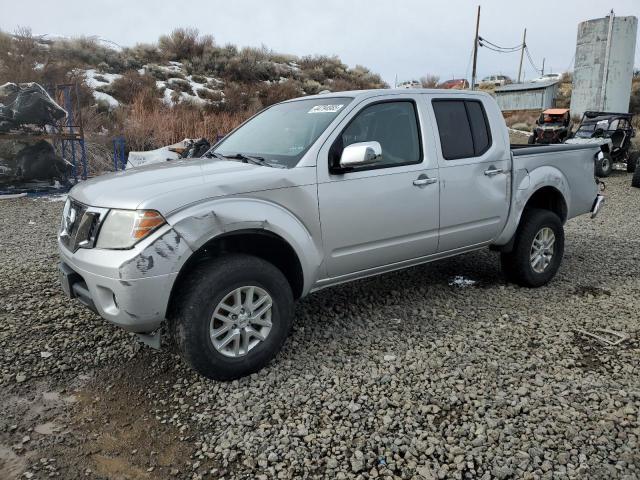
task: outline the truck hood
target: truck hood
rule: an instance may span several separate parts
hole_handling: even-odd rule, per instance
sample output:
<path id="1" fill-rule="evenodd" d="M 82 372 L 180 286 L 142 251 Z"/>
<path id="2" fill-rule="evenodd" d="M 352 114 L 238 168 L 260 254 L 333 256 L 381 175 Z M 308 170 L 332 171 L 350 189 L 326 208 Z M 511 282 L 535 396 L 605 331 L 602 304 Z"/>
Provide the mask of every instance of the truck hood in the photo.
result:
<path id="1" fill-rule="evenodd" d="M 206 198 L 244 193 L 293 185 L 287 179 L 289 170 L 261 166 L 234 161 L 203 158 L 180 160 L 107 174 L 79 183 L 70 192 L 71 197 L 84 204 L 97 207 L 129 209 L 146 208 L 159 210 L 163 214 L 187 204 Z"/>

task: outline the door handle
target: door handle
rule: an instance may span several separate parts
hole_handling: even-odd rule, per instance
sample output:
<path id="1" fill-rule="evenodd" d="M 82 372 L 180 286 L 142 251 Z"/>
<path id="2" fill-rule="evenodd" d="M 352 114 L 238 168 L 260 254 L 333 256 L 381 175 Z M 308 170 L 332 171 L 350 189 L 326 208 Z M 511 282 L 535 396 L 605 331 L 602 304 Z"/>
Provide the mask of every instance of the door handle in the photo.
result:
<path id="1" fill-rule="evenodd" d="M 488 170 L 484 171 L 484 175 L 489 176 L 494 176 L 501 173 L 505 173 L 503 169 L 499 169 L 492 166 Z"/>
<path id="2" fill-rule="evenodd" d="M 413 185 L 418 186 L 423 186 L 437 183 L 437 178 L 422 177 L 422 176 L 417 179 L 413 180 Z"/>

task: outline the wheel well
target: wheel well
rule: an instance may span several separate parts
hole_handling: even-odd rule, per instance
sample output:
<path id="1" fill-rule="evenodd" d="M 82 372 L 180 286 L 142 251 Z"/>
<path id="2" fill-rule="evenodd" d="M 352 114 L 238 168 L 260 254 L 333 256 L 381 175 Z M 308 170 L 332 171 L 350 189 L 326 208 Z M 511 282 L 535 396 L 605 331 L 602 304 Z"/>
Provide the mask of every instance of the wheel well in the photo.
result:
<path id="1" fill-rule="evenodd" d="M 568 213 L 567 205 L 561 192 L 555 188 L 550 186 L 546 186 L 538 190 L 530 197 L 525 206 L 525 210 L 532 208 L 545 209 L 556 213 L 559 217 L 563 225 L 567 219 Z"/>
<path id="2" fill-rule="evenodd" d="M 196 265 L 203 261 L 228 253 L 243 253 L 259 257 L 273 264 L 285 275 L 291 287 L 294 298 L 298 299 L 302 294 L 304 281 L 302 268 L 298 256 L 290 245 L 281 237 L 271 232 L 260 230 L 245 230 L 221 235 L 209 241 L 195 252 L 191 256 L 183 266 L 172 288 L 169 301 L 169 313 L 174 303 L 174 298 L 180 291 L 181 285 Z"/>

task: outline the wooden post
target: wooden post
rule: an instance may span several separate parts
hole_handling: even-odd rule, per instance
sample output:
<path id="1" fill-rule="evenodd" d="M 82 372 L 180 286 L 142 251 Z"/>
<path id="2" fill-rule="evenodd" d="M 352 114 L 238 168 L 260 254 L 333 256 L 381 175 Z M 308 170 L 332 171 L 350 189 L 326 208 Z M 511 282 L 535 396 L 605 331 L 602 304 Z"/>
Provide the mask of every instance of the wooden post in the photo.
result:
<path id="1" fill-rule="evenodd" d="M 524 52 L 526 45 L 526 29 L 525 27 L 524 31 L 522 43 L 521 53 L 519 69 L 518 74 L 518 78 L 517 83 L 521 83 L 521 77 L 523 60 Z"/>
<path id="2" fill-rule="evenodd" d="M 480 9 L 480 5 L 478 5 L 477 12 L 477 18 L 475 36 L 474 43 L 473 58 L 473 62 L 471 84 L 471 90 L 475 90 L 476 78 L 477 56 L 478 52 L 479 36 Z"/>

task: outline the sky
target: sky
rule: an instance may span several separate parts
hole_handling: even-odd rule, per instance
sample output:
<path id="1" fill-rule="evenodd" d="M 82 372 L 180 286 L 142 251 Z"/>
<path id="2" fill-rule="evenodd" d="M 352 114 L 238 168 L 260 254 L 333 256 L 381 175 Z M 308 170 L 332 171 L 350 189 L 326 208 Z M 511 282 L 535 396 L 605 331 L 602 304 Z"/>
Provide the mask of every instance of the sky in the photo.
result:
<path id="1" fill-rule="evenodd" d="M 521 44 L 523 29 L 527 28 L 527 46 L 538 69 L 545 57 L 545 72 L 562 72 L 572 67 L 578 23 L 587 19 L 603 17 L 613 8 L 616 15 L 640 15 L 640 0 L 564 0 L 560 1 L 486 0 L 465 1 L 461 0 L 325 0 L 318 2 L 303 0 L 184 0 L 167 2 L 160 0 L 61 0 L 57 2 L 34 0 L 23 2 L 0 0 L 0 29 L 11 32 L 18 27 L 30 27 L 33 33 L 68 36 L 96 36 L 125 46 L 156 41 L 159 36 L 177 27 L 196 27 L 201 33 L 213 35 L 217 43 L 244 46 L 265 46 L 277 52 L 299 55 L 318 54 L 337 55 L 350 66 L 363 65 L 382 76 L 389 85 L 431 74 L 443 79 L 469 77 L 477 7 L 481 6 L 480 35 L 497 45 L 510 47 Z M 478 58 L 478 78 L 495 73 L 517 77 L 519 53 L 497 53 L 481 47 Z M 524 76 L 531 79 L 537 75 L 525 56 Z M 636 50 L 635 65 L 640 67 L 640 45 Z"/>

